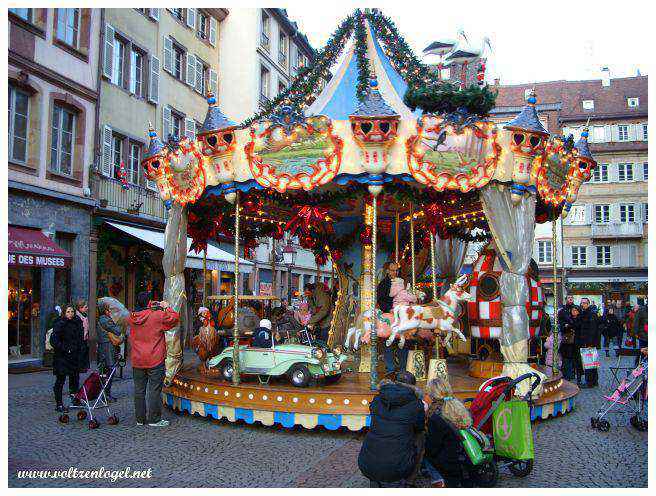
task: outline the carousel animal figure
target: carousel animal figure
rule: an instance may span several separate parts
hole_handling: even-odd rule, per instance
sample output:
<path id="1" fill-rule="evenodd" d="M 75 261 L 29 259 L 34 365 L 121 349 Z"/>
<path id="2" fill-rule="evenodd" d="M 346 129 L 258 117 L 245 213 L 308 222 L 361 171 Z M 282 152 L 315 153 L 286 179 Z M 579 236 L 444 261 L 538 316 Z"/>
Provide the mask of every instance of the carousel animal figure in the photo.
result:
<path id="1" fill-rule="evenodd" d="M 255 309 L 250 306 L 240 304 L 237 313 L 239 320 L 240 335 L 247 331 L 251 331 L 258 327 L 260 319 L 264 317 L 264 312 L 262 307 Z M 230 331 L 234 326 L 234 302 L 231 298 L 218 312 L 217 316 L 216 327 L 221 335 L 227 333 L 223 331 Z"/>
<path id="2" fill-rule="evenodd" d="M 208 359 L 219 354 L 220 352 L 221 339 L 218 331 L 215 326 L 209 309 L 205 307 L 200 307 L 198 311 L 198 316 L 201 322 L 201 326 L 198 332 L 192 339 L 192 346 L 201 361 L 200 372 L 205 373 L 209 370 L 206 364 Z"/>
<path id="3" fill-rule="evenodd" d="M 432 330 L 434 334 L 444 337 L 444 343 L 448 348 L 454 334 L 463 341 L 467 341 L 465 337 L 454 325 L 456 319 L 455 312 L 460 301 L 474 301 L 474 297 L 463 289 L 467 283 L 467 275 L 462 275 L 437 302 L 437 305 L 397 305 L 394 309 L 390 336 L 385 343 L 389 347 L 399 335 L 399 348 L 403 348 L 406 339 L 415 335 L 419 330 L 424 329 Z"/>

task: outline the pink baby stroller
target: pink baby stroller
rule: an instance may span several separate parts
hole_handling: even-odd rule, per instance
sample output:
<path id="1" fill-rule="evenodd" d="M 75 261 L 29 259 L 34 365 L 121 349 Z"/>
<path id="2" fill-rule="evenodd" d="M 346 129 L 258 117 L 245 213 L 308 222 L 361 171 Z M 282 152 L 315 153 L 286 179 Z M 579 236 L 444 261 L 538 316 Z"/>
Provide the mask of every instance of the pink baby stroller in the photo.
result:
<path id="1" fill-rule="evenodd" d="M 93 429 L 99 428 L 100 424 L 93 414 L 94 409 L 105 409 L 107 412 L 107 423 L 111 425 L 115 425 L 119 423 L 119 419 L 117 415 L 111 411 L 106 391 L 109 383 L 119 367 L 125 365 L 121 356 L 114 365 L 107 375 L 102 375 L 96 371 L 92 371 L 85 380 L 73 399 L 73 403 L 70 408 L 73 409 L 80 409 L 77 413 L 77 419 L 81 421 L 89 417 L 88 428 Z M 59 417 L 59 421 L 65 424 L 69 422 L 69 415 L 65 413 Z"/>

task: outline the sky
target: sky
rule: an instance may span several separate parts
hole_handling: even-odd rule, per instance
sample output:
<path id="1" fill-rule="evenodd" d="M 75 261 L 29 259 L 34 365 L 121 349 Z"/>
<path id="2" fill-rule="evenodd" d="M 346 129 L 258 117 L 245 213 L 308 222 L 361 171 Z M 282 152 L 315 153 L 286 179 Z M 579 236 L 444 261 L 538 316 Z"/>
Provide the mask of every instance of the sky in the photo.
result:
<path id="1" fill-rule="evenodd" d="M 380 1 L 372 5 L 335 1 L 315 1 L 291 2 L 287 7 L 288 15 L 296 22 L 315 48 L 322 47 L 339 22 L 356 7 L 378 7 L 395 22 L 399 31 L 418 54 L 432 41 L 443 39 L 456 39 L 459 30 L 463 29 L 472 45 L 479 48 L 485 35 L 490 38 L 493 49 L 488 65 L 488 77 L 500 77 L 502 84 L 515 84 L 555 80 L 600 79 L 600 67 L 608 66 L 612 77 L 636 76 L 638 70 L 645 76 L 652 52 L 649 47 L 654 45 L 647 35 L 653 27 L 648 24 L 647 10 L 639 7 L 637 2 L 607 2 L 602 0 L 581 2 L 554 0 L 550 2 L 486 1 L 471 0 L 446 2 Z"/>

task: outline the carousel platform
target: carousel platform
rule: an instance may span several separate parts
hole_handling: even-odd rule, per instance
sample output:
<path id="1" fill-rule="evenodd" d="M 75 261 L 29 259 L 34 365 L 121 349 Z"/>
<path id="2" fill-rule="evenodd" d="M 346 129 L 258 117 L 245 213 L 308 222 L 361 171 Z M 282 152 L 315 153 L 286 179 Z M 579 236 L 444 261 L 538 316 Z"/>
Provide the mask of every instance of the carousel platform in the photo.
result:
<path id="1" fill-rule="evenodd" d="M 299 388 L 292 386 L 285 378 L 273 379 L 267 384 L 261 384 L 255 375 L 246 377 L 236 386 L 219 378 L 200 374 L 197 361 L 184 367 L 175 378 L 173 384 L 163 390 L 162 397 L 165 405 L 176 412 L 191 414 L 234 422 L 242 421 L 248 424 L 258 422 L 268 426 L 277 424 L 287 428 L 292 428 L 297 425 L 310 429 L 321 426 L 333 431 L 342 428 L 357 431 L 370 426 L 369 405 L 375 394 L 370 390 L 369 373 L 345 373 L 337 383 Z M 532 405 L 531 420 L 545 419 L 569 413 L 575 406 L 575 397 L 579 391 L 577 386 L 565 380 L 559 374 L 549 378 L 544 386 L 544 394 Z M 462 399 L 474 397 L 483 379 L 470 376 L 467 364 L 456 362 L 448 364 L 450 380 L 456 396 Z"/>

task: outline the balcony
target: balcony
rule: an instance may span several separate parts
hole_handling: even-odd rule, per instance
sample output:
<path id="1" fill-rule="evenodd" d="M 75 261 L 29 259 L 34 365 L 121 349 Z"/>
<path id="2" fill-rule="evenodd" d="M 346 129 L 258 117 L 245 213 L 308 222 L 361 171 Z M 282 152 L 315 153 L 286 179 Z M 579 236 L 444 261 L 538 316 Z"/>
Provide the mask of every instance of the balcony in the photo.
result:
<path id="1" fill-rule="evenodd" d="M 591 224 L 591 232 L 592 238 L 600 239 L 617 238 L 627 239 L 628 238 L 643 238 L 643 224 L 636 222 L 625 222 L 623 223 Z"/>
<path id="2" fill-rule="evenodd" d="M 121 182 L 119 180 L 101 175 L 96 173 L 94 180 L 94 195 L 99 201 L 100 208 L 151 219 L 162 222 L 166 222 L 166 210 L 158 192 L 138 185 L 130 184 L 129 189 L 123 189 Z"/>

